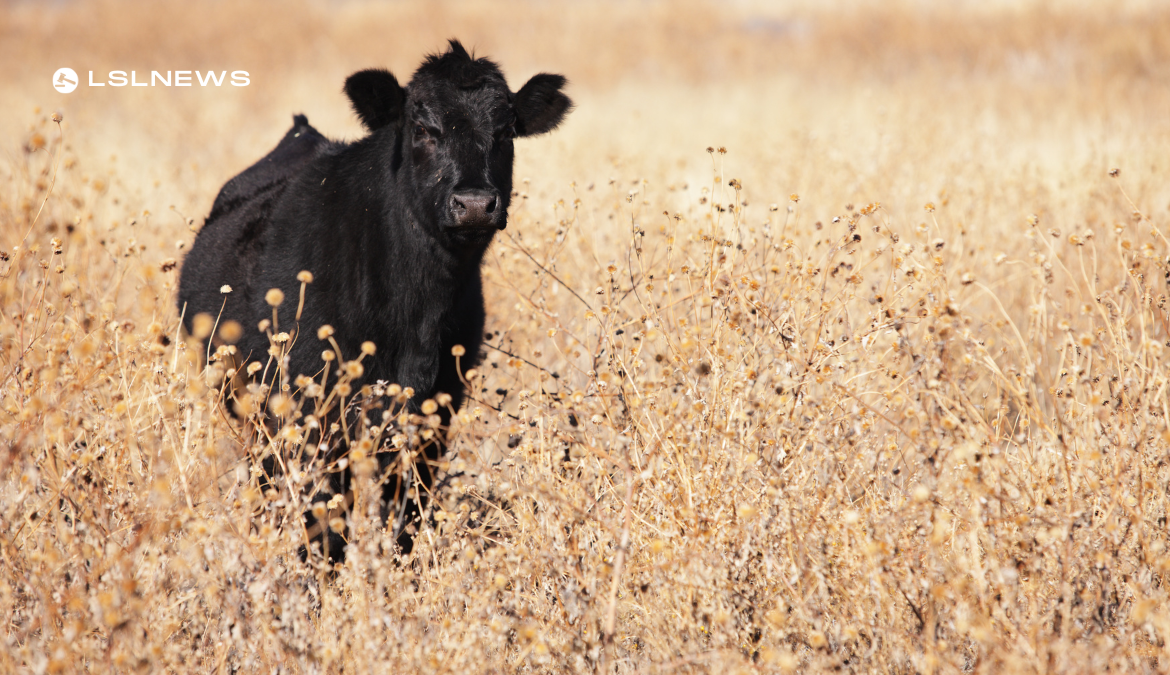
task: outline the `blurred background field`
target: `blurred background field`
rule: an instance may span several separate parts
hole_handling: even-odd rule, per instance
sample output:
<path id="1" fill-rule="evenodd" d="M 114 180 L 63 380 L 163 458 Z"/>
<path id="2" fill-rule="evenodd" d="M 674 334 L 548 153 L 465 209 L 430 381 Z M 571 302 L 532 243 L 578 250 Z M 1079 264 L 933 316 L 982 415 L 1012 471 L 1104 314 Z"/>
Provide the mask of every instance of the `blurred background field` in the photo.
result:
<path id="1" fill-rule="evenodd" d="M 1170 9 L 1157 2 L 497 2 L 6 3 L 0 11 L 0 475 L 0 670 L 17 672 L 286 670 L 300 672 L 643 672 L 1165 672 L 1167 661 L 1168 325 L 1166 317 L 1170 152 Z M 517 142 L 517 191 L 509 226 L 484 261 L 491 340 L 476 397 L 452 428 L 451 487 L 411 557 L 396 560 L 376 522 L 354 510 L 355 554 L 335 573 L 296 558 L 299 491 L 260 495 L 247 457 L 287 449 L 293 438 L 259 439 L 221 413 L 195 354 L 176 333 L 175 271 L 221 184 L 270 150 L 300 112 L 329 137 L 356 139 L 362 132 L 340 91 L 346 74 L 383 65 L 403 80 L 450 36 L 499 62 L 514 89 L 538 71 L 566 74 L 576 109 L 556 133 Z M 78 71 L 248 70 L 248 88 L 85 88 L 62 96 L 49 81 L 63 65 Z"/>

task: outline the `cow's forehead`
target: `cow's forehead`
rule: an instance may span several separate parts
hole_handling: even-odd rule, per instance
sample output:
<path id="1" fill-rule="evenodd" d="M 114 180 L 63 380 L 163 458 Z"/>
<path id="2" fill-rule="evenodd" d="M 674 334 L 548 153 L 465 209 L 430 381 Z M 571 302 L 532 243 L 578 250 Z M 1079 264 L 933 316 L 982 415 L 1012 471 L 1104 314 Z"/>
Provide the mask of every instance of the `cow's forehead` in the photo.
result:
<path id="1" fill-rule="evenodd" d="M 408 86 L 408 98 L 416 112 L 421 106 L 431 116 L 448 120 L 455 118 L 469 119 L 476 125 L 497 123 L 511 113 L 511 95 L 502 72 L 496 63 L 486 58 L 475 58 L 454 40 L 448 53 L 428 56 L 416 72 Z"/>
<path id="2" fill-rule="evenodd" d="M 446 119 L 457 117 L 468 118 L 477 122 L 490 122 L 507 115 L 511 112 L 511 94 L 501 77 L 497 82 L 484 83 L 475 87 L 458 87 L 449 82 L 434 80 L 423 83 L 413 82 L 409 91 L 409 98 L 415 109 L 422 108 L 434 116 Z"/>

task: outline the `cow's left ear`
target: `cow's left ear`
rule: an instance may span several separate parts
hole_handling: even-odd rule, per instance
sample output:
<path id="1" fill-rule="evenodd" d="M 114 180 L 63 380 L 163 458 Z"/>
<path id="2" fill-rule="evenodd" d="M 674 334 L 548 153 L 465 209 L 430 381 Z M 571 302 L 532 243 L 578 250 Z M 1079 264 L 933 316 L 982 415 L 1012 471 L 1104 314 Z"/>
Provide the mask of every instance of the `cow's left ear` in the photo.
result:
<path id="1" fill-rule="evenodd" d="M 393 74 L 383 69 L 370 69 L 357 72 L 347 78 L 343 89 L 352 103 L 354 110 L 366 128 L 372 132 L 396 122 L 401 119 L 407 94 Z"/>
<path id="2" fill-rule="evenodd" d="M 529 136 L 545 133 L 557 127 L 572 108 L 572 102 L 561 90 L 568 80 L 560 75 L 542 73 L 533 77 L 516 93 L 514 103 L 517 120 L 516 129 L 518 136 Z"/>

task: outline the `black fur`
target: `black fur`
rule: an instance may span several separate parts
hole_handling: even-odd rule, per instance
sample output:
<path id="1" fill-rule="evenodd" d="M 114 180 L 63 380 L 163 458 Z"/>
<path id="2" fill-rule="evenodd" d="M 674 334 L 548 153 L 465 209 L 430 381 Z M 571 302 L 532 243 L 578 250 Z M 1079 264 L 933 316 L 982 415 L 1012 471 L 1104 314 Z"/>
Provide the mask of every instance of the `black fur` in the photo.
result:
<path id="1" fill-rule="evenodd" d="M 383 69 L 370 69 L 357 72 L 346 79 L 344 90 L 351 101 L 355 112 L 369 131 L 375 131 L 381 128 L 398 122 L 402 114 L 406 97 L 406 93 L 393 74 Z"/>
<path id="2" fill-rule="evenodd" d="M 542 134 L 552 130 L 560 124 L 571 109 L 572 105 L 570 99 L 561 92 L 567 79 L 560 75 L 542 73 L 533 77 L 517 92 L 515 102 L 518 134 L 524 136 Z"/>
<path id="3" fill-rule="evenodd" d="M 354 143 L 330 142 L 298 114 L 292 128 L 268 156 L 225 184 L 182 267 L 178 303 L 190 332 L 195 314 L 206 313 L 239 322 L 245 331 L 236 348 L 242 358 L 266 362 L 269 342 L 256 325 L 273 314 L 264 297 L 270 288 L 282 288 L 285 300 L 278 310 L 279 329 L 298 334 L 290 353 L 289 374 L 318 375 L 324 366 L 316 329 L 325 323 L 333 326 L 343 360 L 357 358 L 363 340 L 376 343 L 376 355 L 365 358 L 363 382 L 386 381 L 415 389 L 412 410 L 441 391 L 450 394 L 457 410 L 465 396 L 450 348 L 464 345 L 463 369 L 475 366 L 483 334 L 484 312 L 479 263 L 496 230 L 504 229 L 512 189 L 513 137 L 549 131 L 559 124 L 572 104 L 562 92 L 564 77 L 540 74 L 513 95 L 497 65 L 486 58 L 474 58 L 455 40 L 446 53 L 427 57 L 404 90 L 387 70 L 362 70 L 346 80 L 345 91 L 370 134 Z M 312 272 L 299 325 L 295 318 L 301 269 Z M 433 483 L 428 471 L 421 478 L 425 488 Z M 234 290 L 225 296 L 219 289 L 226 283 Z M 439 409 L 445 426 L 450 413 Z M 409 549 L 409 536 L 399 541 Z"/>

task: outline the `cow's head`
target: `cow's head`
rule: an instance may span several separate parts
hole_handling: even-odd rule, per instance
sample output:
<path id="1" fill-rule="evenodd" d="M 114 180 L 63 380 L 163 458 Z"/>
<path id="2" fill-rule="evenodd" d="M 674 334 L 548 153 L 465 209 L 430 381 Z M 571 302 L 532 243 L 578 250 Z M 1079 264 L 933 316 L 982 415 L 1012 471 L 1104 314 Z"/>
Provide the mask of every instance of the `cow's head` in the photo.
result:
<path id="1" fill-rule="evenodd" d="M 427 57 L 405 89 L 388 70 L 365 70 L 348 77 L 344 88 L 363 124 L 374 134 L 391 132 L 400 142 L 393 160 L 409 188 L 411 209 L 415 218 L 446 245 L 457 248 L 486 246 L 495 231 L 505 227 L 512 189 L 513 138 L 545 133 L 557 127 L 571 108 L 571 100 L 560 91 L 567 81 L 561 75 L 537 74 L 513 94 L 497 65 L 486 58 L 473 58 L 458 41 L 451 40 L 448 52 Z"/>

